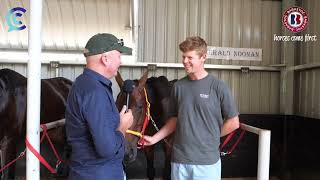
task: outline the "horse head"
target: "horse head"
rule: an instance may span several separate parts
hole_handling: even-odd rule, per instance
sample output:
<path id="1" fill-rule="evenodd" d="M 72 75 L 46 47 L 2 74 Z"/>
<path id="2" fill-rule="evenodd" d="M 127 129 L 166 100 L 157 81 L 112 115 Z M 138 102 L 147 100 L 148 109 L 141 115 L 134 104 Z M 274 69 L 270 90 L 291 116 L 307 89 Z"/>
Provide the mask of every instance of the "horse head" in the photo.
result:
<path id="1" fill-rule="evenodd" d="M 145 85 L 148 77 L 148 72 L 145 72 L 142 77 L 138 80 L 133 80 L 134 84 L 132 92 L 130 94 L 129 99 L 129 103 L 128 108 L 132 110 L 133 118 L 133 123 L 131 127 L 129 129 L 136 132 L 141 132 L 143 128 L 143 125 L 145 120 L 148 107 L 146 102 L 147 102 Z M 137 136 L 130 134 L 127 133 L 125 136 L 125 154 L 124 163 L 127 164 L 135 160 L 137 155 L 137 145 L 140 138 Z M 124 82 L 119 72 L 118 72 L 116 78 L 115 76 L 117 83 L 120 87 L 120 91 L 117 96 L 116 103 L 118 110 L 120 111 L 124 105 L 126 105 L 127 94 L 124 90 Z"/>

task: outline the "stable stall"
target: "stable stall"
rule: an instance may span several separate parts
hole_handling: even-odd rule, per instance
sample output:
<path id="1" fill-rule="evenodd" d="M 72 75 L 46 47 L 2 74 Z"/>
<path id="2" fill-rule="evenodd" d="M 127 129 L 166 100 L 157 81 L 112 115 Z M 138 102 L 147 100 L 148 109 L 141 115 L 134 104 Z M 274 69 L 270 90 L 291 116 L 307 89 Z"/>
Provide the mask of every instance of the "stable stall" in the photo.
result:
<path id="1" fill-rule="evenodd" d="M 248 178 L 267 179 L 271 177 L 277 179 L 316 179 L 320 177 L 317 153 L 320 149 L 319 145 L 312 140 L 319 137 L 317 128 L 320 121 L 320 50 L 320 44 L 318 39 L 320 2 L 313 0 L 168 0 L 89 0 L 85 1 L 71 0 L 19 0 L 15 1 L 1 0 L 0 43 L 0 69 L 8 68 L 28 77 L 28 100 L 27 124 L 27 139 L 39 153 L 40 127 L 40 78 L 64 77 L 72 81 L 83 72 L 85 65 L 83 50 L 88 38 L 97 33 L 111 33 L 123 39 L 126 45 L 133 48 L 133 56 L 122 56 L 121 74 L 124 79 L 139 79 L 147 69 L 150 76 L 165 76 L 169 80 L 179 79 L 185 76 L 178 44 L 188 36 L 199 35 L 208 42 L 208 58 L 205 65 L 207 71 L 225 82 L 230 88 L 240 114 L 241 128 L 251 132 L 245 134 L 232 154 L 221 157 L 223 166 L 222 171 L 222 178 Z M 16 172 L 22 176 L 27 175 L 27 179 L 40 179 L 39 160 L 27 150 L 27 169 L 25 174 L 22 168 L 18 168 Z M 146 163 L 141 154 L 140 162 L 128 168 L 127 178 L 145 178 Z M 157 177 L 161 175 L 162 162 L 160 157 L 156 162 Z M 113 79 L 113 93 L 115 100 L 120 89 Z M 159 156 L 163 156 L 162 150 L 157 150 Z M 238 139 L 234 138 L 228 148 Z M 237 132 L 235 137 L 239 137 L 241 133 Z"/>

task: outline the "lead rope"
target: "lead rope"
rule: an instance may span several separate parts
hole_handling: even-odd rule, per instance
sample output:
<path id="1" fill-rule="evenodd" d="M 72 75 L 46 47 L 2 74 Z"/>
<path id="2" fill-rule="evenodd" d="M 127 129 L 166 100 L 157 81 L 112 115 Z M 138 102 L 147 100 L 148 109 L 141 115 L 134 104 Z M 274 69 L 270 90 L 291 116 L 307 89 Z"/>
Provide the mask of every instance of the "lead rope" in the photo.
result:
<path id="1" fill-rule="evenodd" d="M 153 125 L 157 132 L 159 131 L 159 129 L 156 124 L 151 115 L 150 114 L 150 119 Z M 172 146 L 165 137 L 163 140 L 169 147 L 173 147 Z"/>

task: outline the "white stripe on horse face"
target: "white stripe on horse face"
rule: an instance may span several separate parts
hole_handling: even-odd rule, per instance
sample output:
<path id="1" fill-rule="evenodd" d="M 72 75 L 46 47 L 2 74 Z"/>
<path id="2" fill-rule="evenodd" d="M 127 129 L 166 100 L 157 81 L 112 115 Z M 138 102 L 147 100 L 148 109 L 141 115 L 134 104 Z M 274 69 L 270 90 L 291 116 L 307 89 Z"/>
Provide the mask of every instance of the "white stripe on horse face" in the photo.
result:
<path id="1" fill-rule="evenodd" d="M 52 90 L 52 91 L 56 93 L 60 99 L 64 104 L 65 106 L 66 104 L 66 100 L 58 89 L 55 88 L 49 81 L 50 80 L 43 80 L 42 82 L 46 83 Z"/>

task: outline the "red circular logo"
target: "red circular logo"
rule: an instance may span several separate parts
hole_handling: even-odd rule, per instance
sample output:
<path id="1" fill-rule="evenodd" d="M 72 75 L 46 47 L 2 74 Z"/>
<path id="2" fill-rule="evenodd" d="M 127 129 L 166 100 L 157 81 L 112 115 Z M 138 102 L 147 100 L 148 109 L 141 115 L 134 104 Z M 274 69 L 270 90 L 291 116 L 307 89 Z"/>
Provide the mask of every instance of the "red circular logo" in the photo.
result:
<path id="1" fill-rule="evenodd" d="M 308 18 L 307 13 L 303 8 L 295 6 L 296 7 L 291 7 L 287 9 L 284 13 L 282 17 L 282 22 L 285 27 L 290 31 L 295 33 L 303 31 L 306 27 L 308 22 Z"/>

